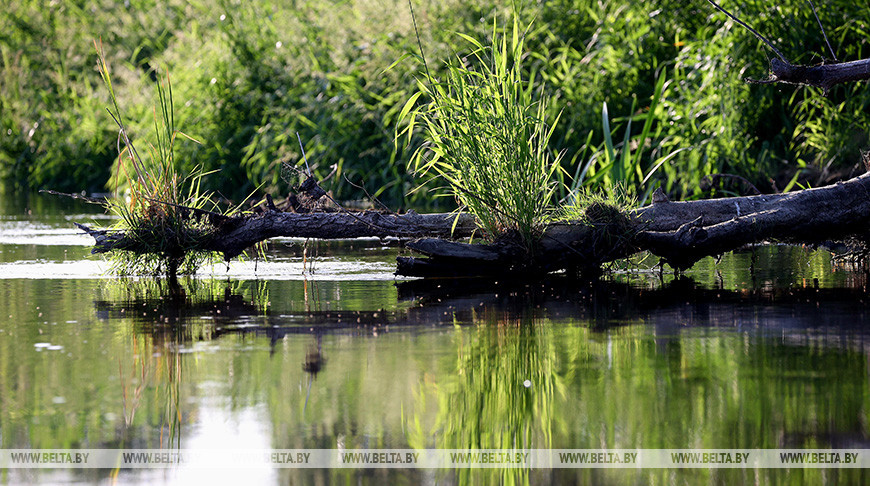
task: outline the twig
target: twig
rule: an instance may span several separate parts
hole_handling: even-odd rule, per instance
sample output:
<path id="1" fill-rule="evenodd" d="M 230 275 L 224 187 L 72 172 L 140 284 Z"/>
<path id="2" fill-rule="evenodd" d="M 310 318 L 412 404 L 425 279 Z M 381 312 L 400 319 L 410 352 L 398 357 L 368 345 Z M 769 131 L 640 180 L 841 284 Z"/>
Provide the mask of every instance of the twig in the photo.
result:
<path id="1" fill-rule="evenodd" d="M 391 214 L 395 214 L 395 212 L 385 205 L 379 200 L 375 197 L 371 195 L 363 185 L 358 185 L 349 180 L 344 174 L 343 177 L 348 184 L 355 188 L 362 190 L 368 198 L 382 207 L 386 211 Z"/>
<path id="2" fill-rule="evenodd" d="M 779 50 L 767 39 L 747 24 L 717 4 L 712 0 L 707 0 L 711 5 L 739 24 L 747 29 L 774 51 L 777 56 L 785 63 L 790 63 Z"/>
<path id="3" fill-rule="evenodd" d="M 747 77 L 746 82 L 760 84 L 784 83 L 823 88 L 826 94 L 834 85 L 848 82 L 866 80 L 870 79 L 870 59 L 865 59 L 847 62 L 838 62 L 813 66 L 795 65 L 788 61 L 785 57 L 773 44 L 752 28 L 711 0 L 706 1 L 736 22 L 747 29 L 774 51 L 778 58 L 770 59 L 770 66 L 771 76 L 764 80 L 754 80 Z M 823 34 L 831 52 L 833 52 L 822 27 Z M 814 15 L 816 10 L 810 1 Z"/>
<path id="4" fill-rule="evenodd" d="M 310 170 L 299 133 L 297 131 L 297 136 L 308 171 L 309 176 L 303 184 L 303 185 L 311 183 L 321 192 L 320 196 L 323 196 L 330 200 L 340 211 L 345 213 L 362 223 L 375 228 L 383 229 L 383 227 L 374 223 L 365 220 L 359 217 L 349 210 L 345 208 L 340 204 L 321 187 L 318 182 L 311 174 Z M 331 177 L 338 170 L 335 166 L 327 178 Z M 314 192 L 313 188 L 305 189 L 305 192 L 311 194 Z"/>
<path id="5" fill-rule="evenodd" d="M 825 32 L 825 30 L 817 14 L 817 12 L 812 0 L 807 0 L 811 7 L 813 13 L 818 23 L 826 43 L 832 55 L 834 61 L 838 61 L 838 60 L 830 43 Z"/>
<path id="6" fill-rule="evenodd" d="M 105 205 L 107 201 L 105 198 L 94 198 L 85 196 L 80 194 L 70 193 L 65 193 L 52 190 L 41 190 L 38 192 L 67 197 L 74 199 L 82 200 L 88 203 L 93 204 Z"/>

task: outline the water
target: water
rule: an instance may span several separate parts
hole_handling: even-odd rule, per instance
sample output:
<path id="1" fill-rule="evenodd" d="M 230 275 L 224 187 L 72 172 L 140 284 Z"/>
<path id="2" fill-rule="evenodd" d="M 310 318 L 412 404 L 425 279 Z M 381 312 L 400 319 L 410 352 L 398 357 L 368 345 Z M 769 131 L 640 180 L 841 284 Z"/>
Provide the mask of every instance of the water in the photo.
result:
<path id="1" fill-rule="evenodd" d="M 865 273 L 833 266 L 829 252 L 776 245 L 702 261 L 682 278 L 651 269 L 652 261 L 620 265 L 605 280 L 589 285 L 555 278 L 543 283 L 474 281 L 398 281 L 392 274 L 397 249 L 384 247 L 376 240 L 311 244 L 289 239 L 272 242 L 266 259 L 206 269 L 177 288 L 150 278 L 107 278 L 103 261 L 89 256 L 90 239 L 77 234 L 71 223 L 101 218 L 94 207 L 36 196 L 26 199 L 5 199 L 0 214 L 0 448 L 229 448 L 552 448 L 865 448 L 868 444 L 868 347 L 870 336 Z M 349 481 L 371 483 L 559 481 L 602 484 L 696 482 L 773 484 L 810 481 L 865 482 L 861 470 L 472 470 L 304 470 L 256 468 L 243 470 L 10 470 L 0 473 L 1 482 L 189 483 L 195 481 L 278 483 Z"/>

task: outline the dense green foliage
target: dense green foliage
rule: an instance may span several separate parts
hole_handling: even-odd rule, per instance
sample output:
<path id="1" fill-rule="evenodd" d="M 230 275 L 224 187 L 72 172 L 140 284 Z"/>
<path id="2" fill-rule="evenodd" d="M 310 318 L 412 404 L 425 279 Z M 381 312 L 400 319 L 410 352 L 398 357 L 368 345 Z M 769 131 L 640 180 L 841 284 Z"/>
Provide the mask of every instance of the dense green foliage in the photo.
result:
<path id="1" fill-rule="evenodd" d="M 418 52 L 407 1 L 293 2 L 206 0 L 160 2 L 87 0 L 49 4 L 23 0 L 4 8 L 0 23 L 0 176 L 17 187 L 97 191 L 126 183 L 111 174 L 118 144 L 117 129 L 106 113 L 109 100 L 100 83 L 92 41 L 100 37 L 115 69 L 117 94 L 134 135 L 152 130 L 156 81 L 171 71 L 177 105 L 176 124 L 204 144 L 184 144 L 175 150 L 183 171 L 221 169 L 204 180 L 205 187 L 238 201 L 261 183 L 265 191 L 284 191 L 297 180 L 282 177 L 282 166 L 302 164 L 295 132 L 301 136 L 313 170 L 323 177 L 336 167 L 339 175 L 328 182 L 340 200 L 364 197 L 346 178 L 395 207 L 429 202 L 431 192 L 408 193 L 415 183 L 405 168 L 411 154 L 424 140 L 418 134 L 408 147 L 394 144 L 399 112 L 415 90 L 423 66 L 405 54 Z M 744 84 L 743 77 L 766 78 L 767 60 L 763 44 L 702 1 L 557 0 L 519 5 L 521 24 L 534 26 L 525 39 L 525 74 L 549 94 L 547 120 L 562 112 L 550 144 L 554 152 L 564 152 L 565 185 L 613 183 L 608 160 L 631 161 L 626 181 L 640 196 L 659 183 L 677 197 L 701 196 L 703 175 L 726 172 L 746 177 L 764 190 L 782 190 L 800 169 L 802 183 L 821 184 L 830 175 L 860 168 L 860 150 L 866 146 L 869 95 L 862 82 L 838 87 L 826 97 L 817 89 Z M 489 44 L 493 18 L 503 26 L 511 9 L 488 0 L 427 0 L 415 3 L 423 47 L 436 77 L 446 71 L 444 61 L 468 53 L 459 32 Z M 745 0 L 723 4 L 770 38 L 794 63 L 815 64 L 826 52 L 820 30 L 806 2 Z M 862 2 L 834 0 L 817 7 L 840 60 L 866 58 L 870 6 Z M 662 72 L 666 75 L 659 97 L 653 97 Z M 605 126 L 615 134 L 608 150 Z M 652 168 L 673 153 L 650 177 Z"/>

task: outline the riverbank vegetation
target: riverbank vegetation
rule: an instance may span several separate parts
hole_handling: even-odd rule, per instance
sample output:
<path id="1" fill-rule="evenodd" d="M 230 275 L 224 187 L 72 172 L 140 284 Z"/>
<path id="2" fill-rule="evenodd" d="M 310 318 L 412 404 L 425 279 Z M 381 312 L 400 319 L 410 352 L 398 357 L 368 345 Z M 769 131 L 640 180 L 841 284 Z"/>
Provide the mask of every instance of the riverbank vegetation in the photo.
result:
<path id="1" fill-rule="evenodd" d="M 406 54 L 419 52 L 408 5 L 404 0 L 376 4 L 360 0 L 337 2 L 297 2 L 292 9 L 271 1 L 201 0 L 160 4 L 138 0 L 121 3 L 100 1 L 49 4 L 27 0 L 13 3 L 0 16 L 0 174 L 8 187 L 96 192 L 130 186 L 125 174 L 115 174 L 118 132 L 104 109 L 110 103 L 101 83 L 91 42 L 101 37 L 115 71 L 117 96 L 125 102 L 131 136 L 147 135 L 153 127 L 153 102 L 161 78 L 172 72 L 177 125 L 203 143 L 178 145 L 175 153 L 181 173 L 220 171 L 202 179 L 202 188 L 238 202 L 258 186 L 276 195 L 299 181 L 282 176 L 282 165 L 303 165 L 295 134 L 299 132 L 314 173 L 320 179 L 336 169 L 329 188 L 341 201 L 366 197 L 358 184 L 393 208 L 438 204 L 429 190 L 408 193 L 416 185 L 405 164 L 426 138 L 414 131 L 410 145 L 394 143 L 402 107 L 417 89 L 423 66 Z M 826 98 L 820 89 L 748 85 L 743 77 L 765 78 L 768 66 L 763 45 L 746 31 L 713 10 L 706 2 L 647 2 L 566 0 L 505 6 L 489 1 L 426 0 L 414 3 L 421 37 L 433 76 L 443 79 L 449 70 L 444 61 L 470 53 L 464 35 L 488 45 L 494 19 L 501 30 L 512 9 L 518 12 L 520 25 L 533 25 L 524 37 L 523 78 L 542 86 L 549 98 L 544 119 L 557 121 L 548 144 L 552 153 L 560 153 L 565 187 L 628 183 L 639 197 L 659 185 L 674 199 L 744 191 L 733 176 L 704 181 L 709 174 L 739 175 L 766 193 L 803 185 L 818 185 L 861 169 L 861 149 L 866 147 L 870 97 L 861 82 L 835 87 Z M 795 63 L 814 64 L 826 57 L 824 40 L 807 2 L 746 0 L 727 6 L 772 40 Z M 867 5 L 839 0 L 820 5 L 819 14 L 840 60 L 853 60 L 867 56 Z M 613 159 L 628 163 L 627 170 L 613 171 Z M 565 190 L 557 190 L 553 198 L 565 198 Z"/>

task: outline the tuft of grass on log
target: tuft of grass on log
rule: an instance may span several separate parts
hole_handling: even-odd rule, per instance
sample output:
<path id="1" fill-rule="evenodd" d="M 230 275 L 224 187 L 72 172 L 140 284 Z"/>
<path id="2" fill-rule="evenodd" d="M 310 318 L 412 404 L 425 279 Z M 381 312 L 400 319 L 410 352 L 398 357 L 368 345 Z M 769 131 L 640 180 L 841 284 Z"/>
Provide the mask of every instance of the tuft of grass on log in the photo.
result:
<path id="1" fill-rule="evenodd" d="M 111 74 L 101 43 L 94 42 L 99 70 L 113 105 L 106 109 L 118 127 L 118 142 L 119 152 L 115 175 L 125 174 L 130 183 L 126 196 L 106 201 L 105 208 L 119 217 L 119 221 L 111 231 L 96 233 L 81 225 L 76 225 L 106 242 L 117 241 L 122 234 L 126 251 L 111 253 L 110 259 L 114 272 L 122 275 L 137 274 L 165 274 L 174 279 L 179 272 L 192 273 L 205 261 L 213 256 L 213 252 L 201 249 L 203 241 L 207 240 L 215 227 L 200 216 L 216 214 L 203 209 L 211 204 L 209 195 L 200 191 L 202 172 L 197 171 L 183 178 L 177 169 L 174 148 L 178 135 L 196 141 L 176 129 L 171 84 L 168 74 L 156 84 L 158 99 L 154 112 L 155 142 L 148 145 L 146 157 L 142 157 L 130 137 L 113 86 Z M 95 248 L 95 253 L 104 253 Z"/>
<path id="2" fill-rule="evenodd" d="M 446 64 L 446 79 L 438 80 L 429 72 L 421 44 L 420 53 L 424 63 L 425 77 L 418 92 L 409 98 L 398 117 L 407 122 L 396 138 L 407 135 L 409 143 L 417 126 L 423 127 L 429 142 L 418 149 L 412 157 L 411 168 L 417 175 L 435 174 L 448 183 L 448 192 L 464 209 L 476 216 L 485 238 L 491 241 L 513 234 L 530 254 L 549 216 L 556 187 L 554 176 L 560 169 L 561 154 L 553 154 L 548 147 L 557 120 L 547 122 L 547 99 L 541 87 L 536 87 L 534 77 L 523 80 L 524 39 L 528 30 L 522 30 L 515 12 L 511 29 L 499 36 L 495 19 L 492 26 L 491 44 L 486 46 L 469 36 L 457 34 L 468 43 L 469 53 Z M 421 97 L 430 101 L 417 109 L 413 107 Z"/>

